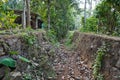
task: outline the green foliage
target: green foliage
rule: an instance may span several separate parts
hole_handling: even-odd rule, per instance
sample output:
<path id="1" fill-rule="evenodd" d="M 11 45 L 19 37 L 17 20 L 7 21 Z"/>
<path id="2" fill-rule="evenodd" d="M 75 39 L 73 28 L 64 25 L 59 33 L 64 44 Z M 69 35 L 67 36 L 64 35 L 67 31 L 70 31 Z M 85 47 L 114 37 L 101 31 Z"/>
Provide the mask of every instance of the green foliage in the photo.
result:
<path id="1" fill-rule="evenodd" d="M 18 54 L 19 59 L 25 62 L 31 63 L 29 62 L 31 61 L 26 58 L 19 55 Z"/>
<path id="2" fill-rule="evenodd" d="M 10 9 L 17 10 L 22 10 L 24 6 L 23 5 L 23 0 L 7 0 L 6 4 Z"/>
<path id="3" fill-rule="evenodd" d="M 23 80 L 32 80 L 32 78 L 30 74 L 24 74 L 23 76 Z"/>
<path id="4" fill-rule="evenodd" d="M 67 34 L 67 33 L 72 26 L 73 28 L 75 24 L 74 19 L 74 13 L 76 13 L 74 8 L 74 4 L 73 5 L 71 0 L 67 0 L 61 1 L 62 0 L 59 1 L 55 4 L 56 10 L 53 11 L 54 14 L 56 14 L 56 15 L 52 15 L 52 17 L 53 19 L 51 20 L 55 20 L 50 22 L 53 22 L 52 26 L 56 33 L 56 36 L 58 39 L 59 40 L 63 39 Z M 74 1 L 72 2 L 74 3 Z M 65 6 L 64 4 L 65 2 Z"/>
<path id="5" fill-rule="evenodd" d="M 85 32 L 95 32 L 96 34 L 98 27 L 98 19 L 93 16 L 86 19 L 86 26 L 85 27 L 81 27 L 80 30 L 80 31 Z M 84 24 L 84 19 L 82 19 L 82 24 Z"/>
<path id="6" fill-rule="evenodd" d="M 119 8 L 120 2 L 119 0 L 105 0 L 106 2 L 110 4 L 118 11 L 120 11 L 120 6 Z"/>
<path id="7" fill-rule="evenodd" d="M 97 79 L 98 80 L 104 80 L 104 78 L 102 74 L 98 74 Z"/>
<path id="8" fill-rule="evenodd" d="M 4 58 L 0 60 L 0 64 L 10 67 L 14 67 L 12 68 L 16 67 L 16 61 L 11 58 Z"/>
<path id="9" fill-rule="evenodd" d="M 16 51 L 10 51 L 9 54 L 13 55 L 17 55 L 19 53 Z"/>
<path id="10" fill-rule="evenodd" d="M 117 0 L 101 0 L 101 1 L 96 7 L 92 16 L 92 17 L 87 18 L 86 21 L 85 27 L 82 27 L 80 30 L 82 31 L 89 32 L 93 32 L 97 33 L 95 32 L 102 34 L 112 35 L 116 36 L 120 36 L 120 9 L 118 5 L 120 4 L 120 2 Z M 82 18 L 82 25 L 85 25 L 83 24 L 84 22 L 84 18 Z"/>
<path id="11" fill-rule="evenodd" d="M 19 25 L 15 23 L 14 24 L 15 18 L 16 20 L 17 15 L 15 15 L 13 11 L 7 10 L 9 9 L 5 2 L 0 1 L 0 13 L 1 11 L 0 16 L 0 27 L 7 29 L 15 28 Z"/>
<path id="12" fill-rule="evenodd" d="M 47 37 L 48 37 L 50 42 L 53 44 L 55 44 L 57 41 L 57 39 L 55 35 L 56 35 L 56 32 L 53 30 L 48 30 L 47 33 Z"/>
<path id="13" fill-rule="evenodd" d="M 112 8 L 110 4 L 105 1 L 103 1 L 98 5 L 97 5 L 95 13 L 95 16 L 99 19 L 99 23 L 98 26 L 99 24 L 98 31 L 101 33 L 108 34 L 112 34 L 115 26 L 116 26 L 116 22 L 114 21 L 116 21 L 114 13 L 114 11 L 112 11 Z M 105 7 L 104 8 L 104 6 L 105 6 Z"/>
<path id="14" fill-rule="evenodd" d="M 56 38 L 56 39 L 60 41 L 60 39 L 63 39 L 66 35 L 70 28 L 71 29 L 73 30 L 75 26 L 75 20 L 74 22 L 75 14 L 77 14 L 77 10 L 76 9 L 77 5 L 76 1 L 70 0 L 63 0 L 65 1 L 57 0 L 50 0 L 50 13 L 51 21 L 50 19 L 51 28 L 49 28 L 53 31 Z M 46 26 L 48 24 L 47 20 L 48 22 L 48 8 L 47 10 L 48 5 L 48 1 L 46 0 L 31 0 L 31 7 L 32 11 L 39 13 L 41 16 L 41 18 L 44 22 Z M 35 6 L 36 5 L 38 6 Z"/>
<path id="15" fill-rule="evenodd" d="M 74 31 L 69 31 L 67 35 L 66 36 L 66 40 L 65 45 L 69 47 L 71 47 L 72 43 L 72 39 L 73 37 Z"/>
<path id="16" fill-rule="evenodd" d="M 95 79 L 98 80 L 104 80 L 102 74 L 101 76 L 100 71 L 102 67 L 102 62 L 104 58 L 105 54 L 106 56 L 107 48 L 105 43 L 99 48 L 98 49 L 97 53 L 96 51 L 97 54 L 94 65 L 93 66 L 93 74 Z"/>
<path id="17" fill-rule="evenodd" d="M 99 21 L 98 26 L 98 32 L 101 33 L 107 34 L 110 35 L 114 35 L 119 36 L 119 28 L 120 28 L 119 24 L 120 20 L 119 15 L 119 9 L 117 9 L 117 5 L 115 5 L 116 3 L 116 1 L 110 0 L 104 0 L 98 5 L 97 6 L 95 12 L 96 19 L 97 17 Z"/>
<path id="18" fill-rule="evenodd" d="M 47 38 L 45 39 L 49 39 L 48 40 L 53 46 L 58 47 L 60 46 L 60 44 L 57 37 L 56 36 L 56 32 L 53 30 L 48 30 L 46 36 L 47 34 Z"/>
<path id="19" fill-rule="evenodd" d="M 26 43 L 27 44 L 31 46 L 35 43 L 36 39 L 36 36 L 35 35 L 31 33 L 27 33 L 27 34 L 22 35 L 22 37 Z"/>

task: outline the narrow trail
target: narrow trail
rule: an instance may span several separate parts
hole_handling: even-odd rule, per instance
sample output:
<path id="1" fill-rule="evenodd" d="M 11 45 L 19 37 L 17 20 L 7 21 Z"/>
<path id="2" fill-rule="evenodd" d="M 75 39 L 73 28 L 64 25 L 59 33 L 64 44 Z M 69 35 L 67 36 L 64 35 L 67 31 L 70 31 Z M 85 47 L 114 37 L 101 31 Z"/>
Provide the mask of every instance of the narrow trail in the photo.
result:
<path id="1" fill-rule="evenodd" d="M 56 54 L 56 59 L 54 61 L 55 65 L 54 63 L 54 69 L 56 70 L 57 76 L 57 80 L 93 80 L 92 77 L 92 70 L 88 68 L 88 66 L 83 62 L 85 61 L 81 61 L 80 54 L 80 52 L 76 52 L 71 50 L 69 50 L 63 45 L 62 44 L 59 50 Z"/>

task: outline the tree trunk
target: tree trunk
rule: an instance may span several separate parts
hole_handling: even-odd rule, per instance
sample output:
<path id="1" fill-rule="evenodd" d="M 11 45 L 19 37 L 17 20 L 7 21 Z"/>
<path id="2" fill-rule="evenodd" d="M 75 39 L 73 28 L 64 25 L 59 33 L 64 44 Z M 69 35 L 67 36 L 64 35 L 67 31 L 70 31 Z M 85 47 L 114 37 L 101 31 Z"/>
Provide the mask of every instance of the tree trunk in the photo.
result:
<path id="1" fill-rule="evenodd" d="M 48 30 L 49 30 L 51 25 L 50 24 L 50 0 L 48 0 L 48 6 L 47 4 L 48 12 Z"/>
<path id="2" fill-rule="evenodd" d="M 23 4 L 24 8 L 23 9 L 22 20 L 22 24 L 23 28 L 26 28 L 26 12 L 25 14 L 26 10 L 26 0 L 24 0 Z"/>
<path id="3" fill-rule="evenodd" d="M 92 0 L 90 0 L 90 5 L 89 3 L 90 7 L 90 17 L 92 14 Z"/>
<path id="4" fill-rule="evenodd" d="M 95 5 L 96 5 L 101 1 L 99 0 L 93 0 L 95 1 Z"/>
<path id="5" fill-rule="evenodd" d="M 85 0 L 84 7 L 84 27 L 86 27 L 86 8 L 87 0 Z"/>
<path id="6" fill-rule="evenodd" d="M 30 10 L 30 0 L 26 0 L 27 12 L 26 10 L 27 16 L 27 27 L 30 27 L 31 26 L 30 21 L 31 21 Z"/>

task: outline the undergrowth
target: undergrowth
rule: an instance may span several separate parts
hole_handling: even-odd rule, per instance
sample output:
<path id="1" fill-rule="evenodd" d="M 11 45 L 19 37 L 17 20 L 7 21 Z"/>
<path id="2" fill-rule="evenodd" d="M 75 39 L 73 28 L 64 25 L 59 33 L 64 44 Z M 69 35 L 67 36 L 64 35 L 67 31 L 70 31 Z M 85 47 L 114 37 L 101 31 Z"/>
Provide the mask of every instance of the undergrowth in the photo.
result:
<path id="1" fill-rule="evenodd" d="M 27 43 L 25 44 L 28 44 L 30 46 L 32 46 L 34 44 L 36 40 L 36 36 L 35 35 L 31 33 L 29 33 L 22 35 L 23 40 Z"/>
<path id="2" fill-rule="evenodd" d="M 31 60 L 33 61 L 32 64 L 28 65 L 30 67 L 26 70 L 29 71 L 25 73 L 23 77 L 24 80 L 40 80 L 38 79 L 42 80 L 43 79 L 48 80 L 49 78 L 53 78 L 51 79 L 55 78 L 56 74 L 52 67 L 50 56 L 53 56 L 54 54 L 54 50 L 53 53 L 51 48 L 50 52 L 51 52 L 50 54 L 45 52 L 46 53 L 42 52 L 42 53 L 40 52 L 38 57 L 40 57 L 35 59 L 37 60 Z M 30 46 L 29 47 L 30 49 L 34 48 L 33 49 L 30 53 L 32 53 L 32 51 L 35 52 L 38 52 L 39 50 L 43 50 L 41 46 L 37 44 L 37 40 L 36 42 L 37 37 L 30 32 L 28 33 L 23 35 L 22 37 L 26 44 Z M 48 33 L 47 31 L 47 36 L 45 36 L 47 37 L 43 36 L 49 40 L 47 41 L 51 41 L 49 42 L 55 45 L 52 46 L 56 45 L 57 42 L 54 35 L 52 34 L 55 32 L 50 31 Z M 37 53 L 33 53 L 35 54 Z"/>
<path id="3" fill-rule="evenodd" d="M 69 48 L 72 48 L 73 46 L 72 40 L 73 38 L 74 31 L 69 31 L 67 35 L 66 36 L 65 42 L 64 45 Z"/>
<path id="4" fill-rule="evenodd" d="M 104 78 L 102 74 L 101 75 L 100 71 L 102 67 L 102 63 L 105 55 L 107 54 L 108 49 L 107 45 L 108 46 L 106 43 L 102 43 L 104 44 L 99 48 L 98 49 L 96 53 L 97 53 L 97 54 L 93 67 L 93 73 L 95 80 L 104 80 Z"/>
<path id="5" fill-rule="evenodd" d="M 57 40 L 56 33 L 54 30 L 48 30 L 46 34 L 46 37 L 50 43 L 54 46 L 59 47 L 60 45 L 59 41 Z"/>

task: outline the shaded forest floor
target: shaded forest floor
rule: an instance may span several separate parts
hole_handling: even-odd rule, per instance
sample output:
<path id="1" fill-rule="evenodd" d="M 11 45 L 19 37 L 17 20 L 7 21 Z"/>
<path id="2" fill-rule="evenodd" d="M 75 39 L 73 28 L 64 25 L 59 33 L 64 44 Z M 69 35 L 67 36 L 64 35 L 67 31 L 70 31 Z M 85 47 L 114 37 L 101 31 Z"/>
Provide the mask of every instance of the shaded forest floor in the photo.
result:
<path id="1" fill-rule="evenodd" d="M 92 77 L 92 70 L 89 68 L 88 67 L 85 62 L 81 60 L 80 56 L 80 52 L 77 52 L 72 49 L 68 49 L 65 45 L 61 44 L 59 49 L 57 53 L 56 51 L 56 57 L 54 61 L 54 68 L 57 74 L 57 80 L 93 80 Z"/>

